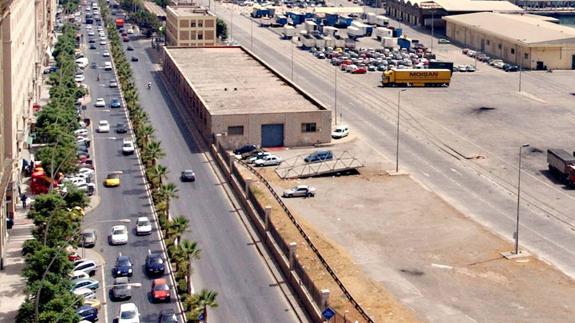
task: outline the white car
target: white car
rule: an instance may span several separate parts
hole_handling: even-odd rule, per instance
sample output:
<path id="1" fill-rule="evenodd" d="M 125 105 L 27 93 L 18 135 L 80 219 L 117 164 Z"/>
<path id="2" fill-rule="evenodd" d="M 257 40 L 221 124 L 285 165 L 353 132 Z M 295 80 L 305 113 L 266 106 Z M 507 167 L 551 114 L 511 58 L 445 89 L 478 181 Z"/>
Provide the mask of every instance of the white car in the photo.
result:
<path id="1" fill-rule="evenodd" d="M 349 132 L 349 127 L 345 125 L 339 125 L 341 126 L 337 126 L 333 131 L 331 135 L 333 137 L 331 138 L 337 139 L 342 138 L 348 136 Z"/>
<path id="2" fill-rule="evenodd" d="M 270 156 L 266 156 L 260 159 L 257 159 L 254 163 L 254 165 L 259 167 L 264 166 L 273 166 L 281 164 L 282 160 L 283 161 L 280 157 L 273 155 L 268 155 Z"/>
<path id="3" fill-rule="evenodd" d="M 102 40 L 98 43 L 101 45 L 106 45 L 106 43 L 107 45 L 106 40 Z"/>
<path id="4" fill-rule="evenodd" d="M 83 57 L 76 59 L 75 64 L 76 62 L 77 66 L 83 69 L 84 68 L 87 66 L 88 66 L 89 62 L 87 58 L 86 57 Z"/>
<path id="5" fill-rule="evenodd" d="M 97 107 L 106 107 L 106 103 L 104 99 L 105 98 L 97 98 L 95 105 Z"/>
<path id="6" fill-rule="evenodd" d="M 136 304 L 132 303 L 123 303 L 120 307 L 119 314 L 117 319 L 117 323 L 140 323 L 140 314 Z"/>
<path id="7" fill-rule="evenodd" d="M 85 279 L 89 279 L 90 276 L 85 272 L 81 271 L 74 271 L 69 274 L 70 280 Z"/>
<path id="8" fill-rule="evenodd" d="M 73 289 L 72 293 L 77 296 L 79 296 L 85 300 L 90 299 L 96 299 L 96 295 L 95 291 L 88 288 L 79 288 L 74 290 Z"/>
<path id="9" fill-rule="evenodd" d="M 89 175 L 93 175 L 95 171 L 93 169 L 85 167 L 82 167 L 81 169 L 80 167 L 77 173 L 78 174 Z"/>
<path id="10" fill-rule="evenodd" d="M 88 36 L 95 36 L 95 35 L 94 31 L 89 31 L 88 34 Z"/>
<path id="11" fill-rule="evenodd" d="M 104 69 L 107 71 L 112 70 L 112 66 L 111 62 L 105 62 L 104 65 Z"/>
<path id="12" fill-rule="evenodd" d="M 87 183 L 85 178 L 79 177 L 70 177 L 68 178 L 64 178 L 63 181 L 65 183 L 69 183 L 73 185 L 78 186 L 86 185 Z"/>
<path id="13" fill-rule="evenodd" d="M 106 133 L 110 132 L 110 125 L 108 121 L 106 120 L 100 120 L 97 128 L 98 132 L 102 133 Z"/>
<path id="14" fill-rule="evenodd" d="M 86 273 L 90 276 L 91 276 L 95 275 L 97 267 L 97 264 L 92 260 L 82 259 L 77 262 L 74 263 L 74 265 L 73 272 L 78 271 L 82 271 Z"/>
<path id="15" fill-rule="evenodd" d="M 85 80 L 85 76 L 82 74 L 76 74 L 74 79 L 75 79 L 76 82 L 83 82 Z"/>
<path id="16" fill-rule="evenodd" d="M 78 129 L 74 131 L 74 135 L 79 136 L 87 136 L 88 134 L 88 130 L 84 128 L 79 128 L 81 129 Z"/>
<path id="17" fill-rule="evenodd" d="M 137 219 L 136 228 L 136 234 L 139 235 L 148 235 L 152 233 L 152 225 L 150 220 L 146 217 L 140 217 Z"/>
<path id="18" fill-rule="evenodd" d="M 122 149 L 122 153 L 125 155 L 130 155 L 134 153 L 135 149 L 132 140 L 126 139 L 123 140 Z"/>
<path id="19" fill-rule="evenodd" d="M 118 245 L 127 244 L 128 242 L 128 230 L 126 226 L 124 225 L 118 225 L 113 227 L 111 232 L 110 239 L 110 244 L 113 245 Z"/>
<path id="20" fill-rule="evenodd" d="M 253 164 L 257 160 L 271 155 L 271 153 L 267 152 L 258 152 L 256 155 L 247 159 L 247 163 L 249 164 Z"/>
<path id="21" fill-rule="evenodd" d="M 104 51 L 103 53 L 102 51 L 102 56 L 105 57 L 110 57 L 110 55 L 109 51 Z"/>

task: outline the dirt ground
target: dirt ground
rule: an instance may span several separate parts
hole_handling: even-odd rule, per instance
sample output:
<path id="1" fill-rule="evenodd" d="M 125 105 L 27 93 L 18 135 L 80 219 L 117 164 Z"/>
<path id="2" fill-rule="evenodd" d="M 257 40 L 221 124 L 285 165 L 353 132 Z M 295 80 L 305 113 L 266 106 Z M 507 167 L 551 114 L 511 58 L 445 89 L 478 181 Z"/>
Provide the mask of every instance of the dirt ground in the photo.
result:
<path id="1" fill-rule="evenodd" d="M 350 176 L 310 178 L 303 180 L 280 180 L 272 168 L 260 169 L 278 193 L 296 184 L 310 184 L 317 188 L 317 197 L 307 199 L 283 199 L 287 205 L 352 294 L 376 322 L 428 321 L 435 322 L 571 322 L 575 309 L 575 283 L 555 268 L 532 257 L 513 261 L 504 259 L 499 252 L 513 250 L 513 245 L 489 232 L 406 175 L 391 176 L 381 169 L 389 169 L 389 162 L 383 161 L 370 164 L 361 169 L 361 174 Z M 311 270 L 320 287 L 331 289 L 330 303 L 342 311 L 349 308 L 337 287 L 314 258 L 289 220 L 271 200 L 263 185 L 257 185 L 258 194 L 274 207 L 272 219 L 287 240 L 298 242 L 298 255 Z M 363 157 L 368 151 L 358 138 L 350 138 L 331 148 L 335 151 L 351 150 Z M 290 162 L 292 157 L 314 150 L 297 149 L 273 152 Z"/>

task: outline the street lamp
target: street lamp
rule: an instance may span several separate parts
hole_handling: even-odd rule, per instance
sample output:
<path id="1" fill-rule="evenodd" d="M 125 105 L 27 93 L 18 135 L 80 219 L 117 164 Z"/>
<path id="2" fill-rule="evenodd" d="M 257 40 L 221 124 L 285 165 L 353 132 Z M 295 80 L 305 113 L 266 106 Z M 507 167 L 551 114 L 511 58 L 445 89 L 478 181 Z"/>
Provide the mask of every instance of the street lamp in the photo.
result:
<path id="1" fill-rule="evenodd" d="M 337 109 L 337 84 L 338 66 L 336 65 L 334 65 L 334 105 L 335 121 L 336 127 L 338 123 L 338 121 L 337 116 L 338 118 Z"/>
<path id="2" fill-rule="evenodd" d="M 400 131 L 399 133 L 400 127 L 400 103 L 401 93 L 407 91 L 407 89 L 403 89 L 398 92 L 398 94 L 397 113 L 396 136 L 396 168 L 395 170 L 397 174 L 399 170 L 399 137 Z"/>
<path id="3" fill-rule="evenodd" d="M 290 40 L 291 52 L 291 77 L 292 83 L 294 80 L 294 44 L 293 39 Z"/>
<path id="4" fill-rule="evenodd" d="M 522 149 L 526 147 L 529 147 L 529 144 L 524 144 L 519 147 L 518 175 L 517 196 L 516 219 L 515 243 L 515 255 L 519 255 L 519 228 L 520 208 L 520 203 L 521 181 L 521 171 L 522 153 Z"/>

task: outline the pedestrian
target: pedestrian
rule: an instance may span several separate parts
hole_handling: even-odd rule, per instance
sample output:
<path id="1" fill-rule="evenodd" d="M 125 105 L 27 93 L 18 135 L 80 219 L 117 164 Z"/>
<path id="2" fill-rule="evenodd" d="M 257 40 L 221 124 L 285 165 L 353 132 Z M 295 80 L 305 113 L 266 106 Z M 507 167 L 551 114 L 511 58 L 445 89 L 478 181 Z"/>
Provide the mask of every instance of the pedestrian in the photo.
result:
<path id="1" fill-rule="evenodd" d="M 26 209 L 27 205 L 26 203 L 28 198 L 26 194 L 25 193 L 21 195 L 21 199 L 23 208 Z"/>

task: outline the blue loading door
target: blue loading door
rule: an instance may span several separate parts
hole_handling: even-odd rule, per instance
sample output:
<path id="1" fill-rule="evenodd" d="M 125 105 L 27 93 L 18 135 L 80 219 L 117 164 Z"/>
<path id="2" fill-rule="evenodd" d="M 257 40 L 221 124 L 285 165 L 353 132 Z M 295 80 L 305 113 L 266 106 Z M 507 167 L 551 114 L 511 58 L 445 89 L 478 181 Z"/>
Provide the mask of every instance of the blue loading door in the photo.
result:
<path id="1" fill-rule="evenodd" d="M 276 147 L 284 145 L 284 124 L 269 124 L 267 125 L 261 125 L 261 147 Z"/>

